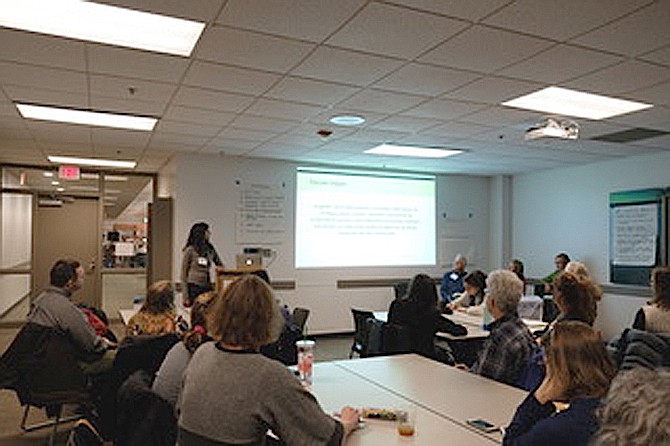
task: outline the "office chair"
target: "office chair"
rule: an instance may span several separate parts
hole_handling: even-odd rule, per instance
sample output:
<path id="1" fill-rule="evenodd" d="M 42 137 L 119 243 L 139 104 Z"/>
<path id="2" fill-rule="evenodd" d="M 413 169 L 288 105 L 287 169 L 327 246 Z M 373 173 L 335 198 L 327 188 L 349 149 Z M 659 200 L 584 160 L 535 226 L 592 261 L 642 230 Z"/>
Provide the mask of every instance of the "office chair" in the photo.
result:
<path id="1" fill-rule="evenodd" d="M 367 343 L 368 339 L 367 320 L 369 318 L 374 318 L 373 312 L 369 311 L 353 309 L 353 307 L 351 310 L 354 322 L 355 331 L 350 353 L 349 358 L 351 359 L 356 352 L 359 356 L 363 354 L 367 351 Z"/>
<path id="2" fill-rule="evenodd" d="M 305 308 L 299 307 L 295 307 L 292 314 L 295 323 L 300 330 L 300 334 L 304 333 L 304 329 L 306 325 L 307 320 L 311 310 Z"/>

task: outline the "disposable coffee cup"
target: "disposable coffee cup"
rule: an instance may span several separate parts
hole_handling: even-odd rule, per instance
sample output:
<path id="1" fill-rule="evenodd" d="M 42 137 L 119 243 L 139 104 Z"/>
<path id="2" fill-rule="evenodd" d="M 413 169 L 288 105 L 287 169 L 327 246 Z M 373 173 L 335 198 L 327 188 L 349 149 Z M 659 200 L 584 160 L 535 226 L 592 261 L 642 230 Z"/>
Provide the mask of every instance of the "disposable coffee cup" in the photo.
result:
<path id="1" fill-rule="evenodd" d="M 297 352 L 297 365 L 299 374 L 299 378 L 303 385 L 310 386 L 312 385 L 313 368 L 314 358 L 315 342 L 311 340 L 300 340 L 296 342 Z"/>

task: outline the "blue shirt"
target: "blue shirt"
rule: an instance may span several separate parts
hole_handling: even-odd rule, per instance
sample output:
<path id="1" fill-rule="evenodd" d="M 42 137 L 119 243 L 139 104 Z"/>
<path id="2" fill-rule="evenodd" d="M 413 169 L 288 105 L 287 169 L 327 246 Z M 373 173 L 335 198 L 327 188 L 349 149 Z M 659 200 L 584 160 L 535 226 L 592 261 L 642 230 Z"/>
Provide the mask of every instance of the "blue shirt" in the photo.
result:
<path id="1" fill-rule="evenodd" d="M 535 445 L 550 446 L 587 446 L 591 437 L 598 430 L 598 422 L 594 411 L 601 405 L 600 399 L 590 398 L 576 398 L 570 401 L 570 408 L 557 414 L 553 403 L 540 404 L 532 392 L 519 406 L 511 422 L 506 431 L 502 446 L 531 446 Z"/>
<path id="2" fill-rule="evenodd" d="M 463 281 L 464 276 L 467 274 L 465 271 L 461 272 L 453 270 L 444 274 L 440 288 L 440 292 L 441 298 L 444 303 L 448 303 L 452 301 L 455 293 L 462 293 L 465 291 Z"/>

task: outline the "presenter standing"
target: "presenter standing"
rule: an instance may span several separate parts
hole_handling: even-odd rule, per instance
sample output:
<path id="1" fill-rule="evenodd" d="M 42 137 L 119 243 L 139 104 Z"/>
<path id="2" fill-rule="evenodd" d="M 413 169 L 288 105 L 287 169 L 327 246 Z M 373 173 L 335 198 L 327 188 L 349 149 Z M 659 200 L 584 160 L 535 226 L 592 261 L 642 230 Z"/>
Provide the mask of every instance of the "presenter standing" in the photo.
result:
<path id="1" fill-rule="evenodd" d="M 209 240 L 211 235 L 208 223 L 200 222 L 195 224 L 191 227 L 187 242 L 183 250 L 183 254 L 181 278 L 182 283 L 185 284 L 186 292 L 183 299 L 183 306 L 190 307 L 195 298 L 202 293 L 213 290 L 210 275 L 210 269 L 213 264 L 221 268 L 223 265 L 216 250 Z"/>

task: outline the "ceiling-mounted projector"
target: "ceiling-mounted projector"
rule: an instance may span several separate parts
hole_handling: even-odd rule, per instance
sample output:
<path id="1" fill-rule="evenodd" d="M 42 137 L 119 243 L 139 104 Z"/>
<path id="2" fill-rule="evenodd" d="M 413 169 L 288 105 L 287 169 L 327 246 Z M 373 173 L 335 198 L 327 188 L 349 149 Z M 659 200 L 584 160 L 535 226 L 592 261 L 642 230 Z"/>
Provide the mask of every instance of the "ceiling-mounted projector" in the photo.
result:
<path id="1" fill-rule="evenodd" d="M 548 118 L 528 129 L 525 134 L 525 140 L 532 140 L 549 137 L 563 139 L 576 140 L 579 135 L 579 125 L 574 121 L 567 119 L 562 120 L 554 118 Z"/>

